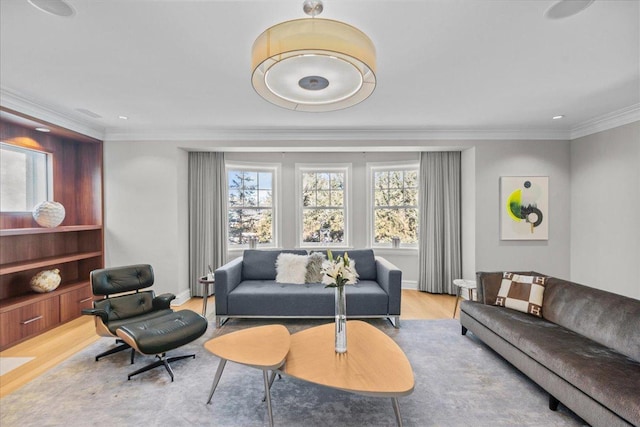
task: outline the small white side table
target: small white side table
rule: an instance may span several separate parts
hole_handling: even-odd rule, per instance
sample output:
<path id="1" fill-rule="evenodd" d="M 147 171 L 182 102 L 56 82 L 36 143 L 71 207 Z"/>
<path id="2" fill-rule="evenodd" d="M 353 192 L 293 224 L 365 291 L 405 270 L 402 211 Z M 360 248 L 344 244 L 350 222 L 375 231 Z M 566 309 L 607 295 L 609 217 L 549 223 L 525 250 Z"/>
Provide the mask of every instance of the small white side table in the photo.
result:
<path id="1" fill-rule="evenodd" d="M 459 279 L 454 279 L 453 283 L 457 288 L 456 300 L 452 318 L 455 318 L 455 316 L 461 293 L 461 289 L 467 289 L 469 295 L 469 299 L 473 301 L 473 291 L 478 288 L 475 280 Z"/>

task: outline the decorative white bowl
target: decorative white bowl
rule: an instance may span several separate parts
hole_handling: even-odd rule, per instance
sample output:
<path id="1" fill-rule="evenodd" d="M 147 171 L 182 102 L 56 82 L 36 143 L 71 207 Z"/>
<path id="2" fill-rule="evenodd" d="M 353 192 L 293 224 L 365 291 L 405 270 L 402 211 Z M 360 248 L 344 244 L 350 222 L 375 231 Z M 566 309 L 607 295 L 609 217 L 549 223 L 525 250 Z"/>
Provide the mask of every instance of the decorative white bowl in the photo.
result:
<path id="1" fill-rule="evenodd" d="M 54 290 L 59 286 L 61 281 L 61 277 L 59 273 L 59 269 L 55 269 L 49 270 L 42 271 L 38 273 L 31 279 L 30 284 L 32 290 L 38 293 L 43 293 L 50 292 Z"/>
<path id="2" fill-rule="evenodd" d="M 35 206 L 32 213 L 35 220 L 40 226 L 50 228 L 56 227 L 61 224 L 65 217 L 66 212 L 64 206 L 60 203 L 53 201 L 44 201 Z"/>

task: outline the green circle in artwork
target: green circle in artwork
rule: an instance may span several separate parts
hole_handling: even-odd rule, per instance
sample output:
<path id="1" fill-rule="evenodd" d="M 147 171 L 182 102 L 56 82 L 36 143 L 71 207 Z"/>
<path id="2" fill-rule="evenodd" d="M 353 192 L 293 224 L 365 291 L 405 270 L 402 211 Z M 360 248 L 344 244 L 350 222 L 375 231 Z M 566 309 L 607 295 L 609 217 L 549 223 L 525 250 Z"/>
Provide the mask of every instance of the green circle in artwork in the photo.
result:
<path id="1" fill-rule="evenodd" d="M 518 189 L 511 193 L 507 200 L 506 209 L 509 215 L 514 221 L 519 222 L 522 220 L 521 216 L 521 212 L 522 190 Z"/>

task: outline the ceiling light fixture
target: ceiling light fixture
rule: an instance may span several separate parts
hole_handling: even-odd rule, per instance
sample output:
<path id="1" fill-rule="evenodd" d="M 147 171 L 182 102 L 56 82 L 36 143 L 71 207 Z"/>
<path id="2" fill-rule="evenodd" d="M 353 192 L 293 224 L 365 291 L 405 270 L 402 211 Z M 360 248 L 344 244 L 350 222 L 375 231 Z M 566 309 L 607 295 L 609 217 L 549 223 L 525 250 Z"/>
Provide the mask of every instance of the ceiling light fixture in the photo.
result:
<path id="1" fill-rule="evenodd" d="M 46 13 L 57 16 L 64 17 L 70 17 L 74 15 L 75 11 L 72 6 L 63 0 L 28 0 L 29 3 L 38 9 Z"/>
<path id="2" fill-rule="evenodd" d="M 120 115 L 119 114 L 118 118 L 124 120 L 128 120 L 128 116 Z"/>
<path id="3" fill-rule="evenodd" d="M 375 66 L 375 47 L 367 35 L 353 26 L 334 20 L 314 18 L 323 11 L 323 3 L 318 0 L 306 0 L 303 5 L 303 11 L 312 17 L 283 22 L 267 29 L 254 42 L 252 50 L 252 84 L 257 93 L 268 101 L 281 107 L 297 111 L 320 112 L 339 110 L 358 104 L 370 96 L 376 87 Z"/>
<path id="4" fill-rule="evenodd" d="M 561 19 L 569 17 L 579 13 L 591 5 L 595 0 L 559 0 L 548 8 L 544 13 L 544 16 L 549 19 Z"/>
<path id="5" fill-rule="evenodd" d="M 552 119 L 554 120 L 558 120 L 564 118 L 564 115 L 555 115 L 557 116 L 553 116 Z"/>

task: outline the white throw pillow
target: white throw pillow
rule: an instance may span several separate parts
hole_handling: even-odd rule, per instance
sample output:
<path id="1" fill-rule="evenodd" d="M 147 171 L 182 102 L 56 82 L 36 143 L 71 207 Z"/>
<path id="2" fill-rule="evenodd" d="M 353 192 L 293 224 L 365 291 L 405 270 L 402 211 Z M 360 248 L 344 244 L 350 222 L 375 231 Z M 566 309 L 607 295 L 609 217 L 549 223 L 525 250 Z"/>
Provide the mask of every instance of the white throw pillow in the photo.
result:
<path id="1" fill-rule="evenodd" d="M 277 257 L 276 264 L 276 282 L 281 283 L 305 284 L 306 269 L 308 258 L 306 255 L 301 255 L 286 253 L 282 253 Z"/>

